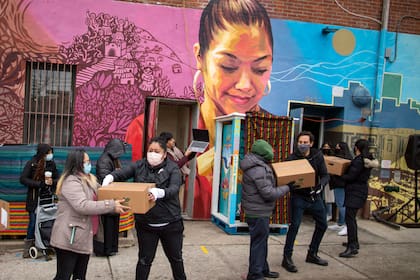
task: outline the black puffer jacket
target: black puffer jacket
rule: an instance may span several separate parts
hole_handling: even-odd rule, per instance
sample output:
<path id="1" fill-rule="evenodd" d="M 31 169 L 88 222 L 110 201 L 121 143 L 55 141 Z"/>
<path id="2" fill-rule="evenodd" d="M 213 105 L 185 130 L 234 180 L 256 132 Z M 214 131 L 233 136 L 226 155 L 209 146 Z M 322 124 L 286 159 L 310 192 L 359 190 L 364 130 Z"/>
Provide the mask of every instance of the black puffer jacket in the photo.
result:
<path id="1" fill-rule="evenodd" d="M 165 196 L 161 199 L 157 199 L 154 207 L 149 210 L 146 214 L 135 214 L 136 222 L 147 224 L 151 224 L 170 223 L 181 219 L 181 211 L 179 199 L 179 189 L 182 182 L 181 173 L 176 163 L 171 160 L 166 158 L 161 164 L 155 167 L 150 166 L 146 159 L 143 159 L 131 164 L 128 166 L 114 171 L 110 174 L 114 177 L 114 181 L 125 181 L 131 178 L 136 182 L 155 183 L 157 188 L 165 189 Z"/>
<path id="2" fill-rule="evenodd" d="M 109 174 L 116 169 L 115 165 L 117 160 L 125 153 L 125 146 L 123 141 L 119 139 L 112 139 L 105 147 L 103 152 L 100 157 L 97 161 L 96 166 L 96 175 L 99 183 L 101 184 L 105 176 Z"/>
<path id="3" fill-rule="evenodd" d="M 253 216 L 262 216 L 266 217 L 271 215 L 277 199 L 287 194 L 289 190 L 288 185 L 276 187 L 276 183 L 272 168 L 266 163 L 261 156 L 248 152 L 240 162 L 240 167 L 243 171 L 242 188 L 241 205 L 246 215 Z"/>
<path id="4" fill-rule="evenodd" d="M 55 193 L 57 182 L 59 178 L 59 174 L 54 161 L 45 161 L 45 165 L 43 175 L 46 170 L 52 172 L 53 185 L 49 187 L 45 184 L 45 177 L 43 176 L 41 180 L 34 180 L 34 176 L 38 166 L 39 159 L 36 155 L 26 163 L 20 177 L 20 183 L 27 187 L 26 208 L 27 212 L 34 212 L 38 204 L 39 190 L 47 190 L 51 192 L 51 193 Z"/>
<path id="5" fill-rule="evenodd" d="M 310 154 L 306 157 L 300 153 L 298 149 L 285 160 L 289 161 L 290 160 L 307 159 L 315 171 L 315 186 L 310 188 L 305 188 L 295 189 L 292 193 L 292 195 L 298 195 L 306 197 L 312 197 L 311 192 L 316 191 L 326 185 L 329 181 L 329 177 L 322 152 L 320 150 L 313 148 L 310 149 Z"/>
<path id="6" fill-rule="evenodd" d="M 345 206 L 353 208 L 361 208 L 363 207 L 368 195 L 368 182 L 370 175 L 371 169 L 379 166 L 378 161 L 372 159 L 364 158 L 360 155 L 357 155 L 352 161 L 346 173 L 340 177 L 345 181 Z"/>

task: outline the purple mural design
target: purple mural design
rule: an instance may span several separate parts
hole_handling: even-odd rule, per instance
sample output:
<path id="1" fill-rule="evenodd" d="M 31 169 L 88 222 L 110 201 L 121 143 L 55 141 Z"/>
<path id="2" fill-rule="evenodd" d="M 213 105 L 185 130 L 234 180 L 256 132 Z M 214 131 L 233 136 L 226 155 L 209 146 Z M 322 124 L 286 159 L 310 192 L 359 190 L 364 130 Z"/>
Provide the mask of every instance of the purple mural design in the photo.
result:
<path id="1" fill-rule="evenodd" d="M 127 127 L 136 116 L 144 113 L 146 97 L 151 96 L 169 98 L 194 99 L 194 94 L 191 86 L 185 86 L 183 92 L 175 92 L 171 83 L 185 71 L 186 66 L 171 48 L 159 41 L 146 30 L 139 27 L 126 19 L 122 19 L 105 13 L 94 13 L 88 11 L 86 19 L 87 32 L 81 35 L 75 35 L 73 41 L 68 47 L 60 46 L 60 52 L 65 58 L 65 63 L 77 65 L 75 112 L 73 140 L 73 145 L 102 146 L 111 138 L 124 138 Z"/>

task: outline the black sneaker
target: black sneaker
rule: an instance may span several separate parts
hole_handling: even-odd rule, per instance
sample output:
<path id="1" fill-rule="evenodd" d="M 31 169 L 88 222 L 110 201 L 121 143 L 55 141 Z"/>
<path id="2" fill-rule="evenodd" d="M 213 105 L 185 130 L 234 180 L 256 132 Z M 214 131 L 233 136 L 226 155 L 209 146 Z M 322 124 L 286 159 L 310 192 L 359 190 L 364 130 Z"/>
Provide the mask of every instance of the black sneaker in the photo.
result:
<path id="1" fill-rule="evenodd" d="M 264 273 L 264 277 L 269 278 L 279 278 L 279 274 L 278 272 L 270 271 L 266 273 Z"/>

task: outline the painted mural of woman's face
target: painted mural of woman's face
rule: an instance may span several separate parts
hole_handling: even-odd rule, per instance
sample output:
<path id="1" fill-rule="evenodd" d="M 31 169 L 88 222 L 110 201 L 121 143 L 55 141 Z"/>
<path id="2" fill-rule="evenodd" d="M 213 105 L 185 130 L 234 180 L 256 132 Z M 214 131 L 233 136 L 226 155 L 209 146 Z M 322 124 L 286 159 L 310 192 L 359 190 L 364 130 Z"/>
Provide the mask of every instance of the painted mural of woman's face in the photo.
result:
<path id="1" fill-rule="evenodd" d="M 242 25 L 229 25 L 228 23 L 226 30 L 220 30 L 215 34 L 207 52 L 204 58 L 198 58 L 197 63 L 198 67 L 202 71 L 205 88 L 205 102 L 213 102 L 216 112 L 216 116 L 225 115 L 235 112 L 244 113 L 248 111 L 256 109 L 259 102 L 263 95 L 272 70 L 272 49 L 267 35 L 264 29 L 255 25 L 250 26 Z"/>

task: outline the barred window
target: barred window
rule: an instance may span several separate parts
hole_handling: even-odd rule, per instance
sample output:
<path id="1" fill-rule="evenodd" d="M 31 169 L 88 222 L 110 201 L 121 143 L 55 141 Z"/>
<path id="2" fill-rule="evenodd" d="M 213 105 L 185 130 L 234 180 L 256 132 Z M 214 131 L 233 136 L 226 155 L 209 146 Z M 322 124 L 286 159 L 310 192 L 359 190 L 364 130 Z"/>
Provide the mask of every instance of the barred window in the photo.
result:
<path id="1" fill-rule="evenodd" d="M 76 71 L 76 65 L 59 64 L 40 62 L 26 62 L 26 78 L 25 101 L 23 143 L 29 144 L 46 143 L 56 146 L 70 146 L 72 137 L 74 113 L 73 107 Z"/>

